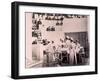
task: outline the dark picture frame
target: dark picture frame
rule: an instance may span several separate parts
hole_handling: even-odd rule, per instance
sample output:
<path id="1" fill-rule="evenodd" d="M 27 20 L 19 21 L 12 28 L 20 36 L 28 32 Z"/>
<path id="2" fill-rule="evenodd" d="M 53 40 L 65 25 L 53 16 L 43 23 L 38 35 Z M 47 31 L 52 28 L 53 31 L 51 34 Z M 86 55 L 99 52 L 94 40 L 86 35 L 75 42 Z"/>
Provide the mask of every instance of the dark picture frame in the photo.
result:
<path id="1" fill-rule="evenodd" d="M 98 34 L 97 36 L 97 23 L 98 25 L 97 21 L 98 23 L 97 18 L 98 18 L 97 15 L 98 11 L 97 13 L 97 7 L 95 6 L 87 6 L 75 5 L 71 5 L 57 4 L 41 3 L 21 2 L 12 2 L 11 7 L 11 26 L 12 24 L 11 31 L 11 78 L 16 79 L 20 79 L 35 78 L 49 77 L 53 77 L 66 76 L 81 75 L 97 74 L 98 72 L 98 66 L 97 66 L 98 64 L 97 59 L 98 61 L 97 56 L 97 49 L 98 49 L 97 47 L 98 43 L 97 38 Z M 19 19 L 20 19 L 19 16 L 19 11 L 20 13 L 19 8 L 21 6 L 29 6 L 33 7 L 32 6 L 42 7 L 46 7 L 50 8 L 48 7 L 57 8 L 62 8 L 67 9 L 65 8 L 76 9 L 89 10 L 93 10 L 95 15 L 94 21 L 95 23 L 95 31 L 94 29 L 95 33 L 95 38 L 94 40 L 95 46 L 94 50 L 95 48 L 95 54 L 94 56 L 95 60 L 94 69 L 96 70 L 92 71 L 78 72 L 68 73 L 70 72 L 66 73 L 67 72 L 63 73 L 52 73 L 50 74 L 46 73 L 48 74 L 33 75 L 19 75 L 20 72 L 19 67 L 20 66 L 19 63 L 20 62 L 19 59 L 19 49 L 20 51 L 19 46 L 20 37 L 19 39 L 20 34 L 19 31 L 20 30 L 19 25 L 20 24 Z M 43 69 L 45 69 L 44 67 Z"/>

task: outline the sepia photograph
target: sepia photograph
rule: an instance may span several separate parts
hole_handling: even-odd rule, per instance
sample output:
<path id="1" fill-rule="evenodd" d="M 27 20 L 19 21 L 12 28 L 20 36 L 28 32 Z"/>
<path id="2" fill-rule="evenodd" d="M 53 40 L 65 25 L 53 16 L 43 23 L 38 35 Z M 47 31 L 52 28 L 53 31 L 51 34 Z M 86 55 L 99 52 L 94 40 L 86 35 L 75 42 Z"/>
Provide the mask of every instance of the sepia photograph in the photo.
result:
<path id="1" fill-rule="evenodd" d="M 25 12 L 26 31 L 26 47 L 25 68 L 32 68 L 49 67 L 59 67 L 78 66 L 82 66 L 89 65 L 90 60 L 89 47 L 90 42 L 89 41 L 89 15 L 77 14 L 69 14 L 51 13 L 43 13 L 29 12 Z M 30 48 L 27 46 L 31 45 Z M 29 42 L 30 40 L 30 44 Z"/>
<path id="2" fill-rule="evenodd" d="M 97 54 L 97 44 L 97 15 L 97 7 L 95 6 L 74 5 L 55 4 L 43 3 L 22 2 L 12 2 L 12 30 L 12 37 L 11 41 L 12 45 L 11 62 L 11 77 L 15 79 L 37 78 L 48 77 L 70 76 L 77 75 L 81 75 L 96 74 L 98 73 L 97 64 Z"/>

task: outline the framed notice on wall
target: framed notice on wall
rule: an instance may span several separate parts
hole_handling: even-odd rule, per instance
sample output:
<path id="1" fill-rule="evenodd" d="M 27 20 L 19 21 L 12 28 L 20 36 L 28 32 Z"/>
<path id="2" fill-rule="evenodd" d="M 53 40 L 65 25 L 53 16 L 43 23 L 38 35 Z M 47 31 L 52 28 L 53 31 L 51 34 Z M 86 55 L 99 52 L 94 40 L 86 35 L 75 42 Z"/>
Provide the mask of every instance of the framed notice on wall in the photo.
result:
<path id="1" fill-rule="evenodd" d="M 93 74 L 97 74 L 97 7 L 95 6 L 89 6 L 71 5 L 42 3 L 21 2 L 12 2 L 12 42 L 12 49 L 11 60 L 12 64 L 11 73 L 11 77 L 15 79 L 36 78 L 46 77 L 65 76 L 78 75 Z"/>

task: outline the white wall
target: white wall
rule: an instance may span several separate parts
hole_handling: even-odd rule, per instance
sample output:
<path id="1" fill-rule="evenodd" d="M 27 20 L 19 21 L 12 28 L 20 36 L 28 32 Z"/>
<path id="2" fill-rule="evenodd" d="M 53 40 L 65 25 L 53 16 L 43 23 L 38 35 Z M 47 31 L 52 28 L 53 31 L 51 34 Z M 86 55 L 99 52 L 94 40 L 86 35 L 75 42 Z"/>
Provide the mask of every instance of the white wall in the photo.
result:
<path id="1" fill-rule="evenodd" d="M 79 18 L 81 19 L 77 18 L 72 18 L 74 19 L 64 19 L 63 30 L 63 31 L 68 32 L 82 32 L 86 31 L 85 32 L 89 30 L 87 30 L 88 26 L 88 22 L 89 24 L 88 18 Z M 87 22 L 87 23 L 86 24 L 86 22 Z"/>
<path id="2" fill-rule="evenodd" d="M 0 81 L 13 81 L 13 79 L 10 78 L 10 69 L 11 67 L 10 66 L 11 64 L 10 62 L 11 62 L 11 5 L 10 5 L 12 1 L 14 1 L 14 0 L 1 0 L 1 2 L 0 2 Z M 97 75 L 84 75 L 84 76 L 66 76 L 66 77 L 55 77 L 55 78 L 40 78 L 40 79 L 30 79 L 28 80 L 27 78 L 26 81 L 32 81 L 35 80 L 35 81 L 99 81 L 100 80 L 100 74 Z M 58 3 L 58 4 L 87 5 L 87 6 L 98 6 L 99 8 L 98 10 L 100 10 L 100 0 L 21 0 L 21 1 L 30 1 L 31 2 L 33 1 L 33 2 L 44 2 L 44 3 L 48 3 L 49 2 L 49 3 Z M 99 68 L 100 68 L 100 63 L 98 63 L 99 64 Z M 100 37 L 99 38 L 98 41 L 100 41 Z M 100 15 L 99 16 L 98 18 L 100 18 Z M 100 14 L 100 11 L 99 11 L 99 14 Z M 98 27 L 100 26 L 100 23 Z M 100 34 L 100 31 L 99 31 L 99 34 Z M 100 62 L 100 59 L 99 59 L 99 62 Z M 100 28 L 98 30 L 100 30 Z M 98 45 L 100 45 L 99 43 Z M 100 55 L 98 57 L 100 57 Z M 99 20 L 100 21 L 100 19 Z M 18 0 L 17 1 L 18 1 Z M 19 0 L 20 1 L 20 0 Z M 99 48 L 100 48 L 100 47 Z M 99 51 L 100 52 L 100 51 Z M 100 70 L 99 70 L 100 71 Z M 22 81 L 22 80 L 21 81 Z"/>
<path id="3" fill-rule="evenodd" d="M 31 33 L 32 30 L 31 31 L 32 28 L 32 14 L 27 14 L 26 12 L 25 16 L 26 14 L 26 23 L 27 21 L 26 26 L 26 40 L 27 38 L 26 43 L 26 59 L 27 59 L 31 60 L 29 61 L 32 62 L 32 36 L 31 38 L 32 34 L 32 31 Z"/>

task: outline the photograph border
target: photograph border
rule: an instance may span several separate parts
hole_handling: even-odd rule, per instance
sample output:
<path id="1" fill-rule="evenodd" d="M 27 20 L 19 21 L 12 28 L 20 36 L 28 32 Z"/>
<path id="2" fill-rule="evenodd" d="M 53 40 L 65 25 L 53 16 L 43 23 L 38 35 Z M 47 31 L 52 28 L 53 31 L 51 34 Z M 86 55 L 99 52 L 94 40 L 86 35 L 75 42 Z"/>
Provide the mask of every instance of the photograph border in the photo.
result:
<path id="1" fill-rule="evenodd" d="M 71 5 L 57 4 L 41 3 L 21 2 L 12 2 L 11 5 L 11 78 L 16 79 L 20 79 L 35 78 L 50 77 L 66 76 L 79 75 L 84 75 L 93 74 L 97 74 L 98 72 L 98 57 L 97 53 L 98 49 L 97 47 L 98 43 L 97 38 L 98 40 L 97 29 L 98 31 L 97 26 L 98 22 L 97 18 L 99 17 L 97 16 L 98 10 L 96 6 L 87 6 L 75 5 Z M 29 6 L 38 6 L 49 7 L 64 8 L 80 9 L 94 10 L 95 12 L 95 42 L 94 40 L 95 44 L 95 71 L 83 72 L 67 73 L 51 74 L 35 75 L 30 75 L 20 76 L 19 73 L 19 39 L 20 41 L 19 36 L 19 6 L 22 6 L 20 5 Z"/>

